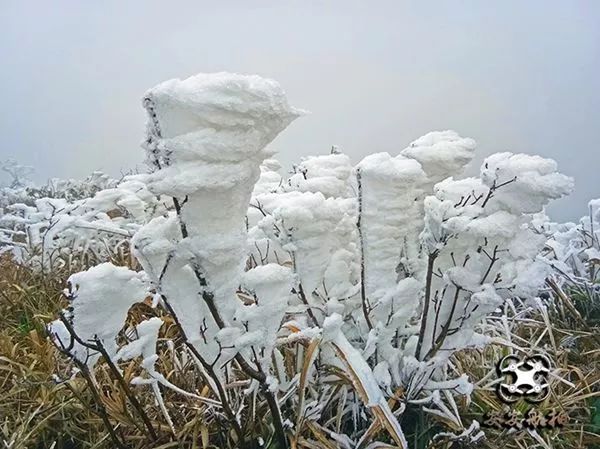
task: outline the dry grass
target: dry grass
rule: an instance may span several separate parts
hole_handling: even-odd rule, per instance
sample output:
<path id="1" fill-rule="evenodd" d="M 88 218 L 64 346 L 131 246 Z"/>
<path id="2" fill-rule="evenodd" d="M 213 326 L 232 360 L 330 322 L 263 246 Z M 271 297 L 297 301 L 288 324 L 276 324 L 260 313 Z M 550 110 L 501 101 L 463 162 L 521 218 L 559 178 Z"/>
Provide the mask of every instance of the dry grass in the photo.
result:
<path id="1" fill-rule="evenodd" d="M 600 426 L 594 422 L 600 415 L 596 409 L 600 404 L 600 354 L 599 335 L 597 329 L 578 329 L 572 319 L 561 320 L 557 313 L 550 313 L 545 319 L 542 314 L 521 318 L 508 319 L 513 327 L 511 334 L 512 342 L 526 349 L 528 354 L 545 353 L 552 361 L 555 376 L 551 376 L 551 394 L 543 403 L 532 405 L 521 400 L 510 407 L 524 415 L 528 409 L 534 407 L 544 415 L 553 409 L 566 412 L 571 420 L 563 428 L 539 430 L 537 435 L 525 429 L 513 433 L 508 430 L 485 429 L 487 438 L 482 447 L 489 448 L 521 449 L 534 447 L 559 449 L 600 448 Z M 482 350 L 462 352 L 456 359 L 456 370 L 469 373 L 471 379 L 483 379 L 473 395 L 473 402 L 461 415 L 467 420 L 476 419 L 481 422 L 485 412 L 502 412 L 506 405 L 500 401 L 495 392 L 493 381 L 497 378 L 494 363 L 509 353 L 507 346 L 491 345 Z"/>
<path id="2" fill-rule="evenodd" d="M 0 313 L 4 319 L 0 335 L 0 441 L 9 448 L 114 448 L 114 444 L 101 418 L 102 409 L 106 411 L 117 436 L 129 447 L 145 448 L 150 447 L 225 447 L 228 438 L 225 423 L 218 422 L 219 413 L 205 411 L 207 405 L 168 390 L 162 392 L 176 431 L 174 435 L 149 389 L 145 387 L 136 388 L 135 394 L 149 418 L 158 437 L 151 443 L 138 415 L 129 402 L 124 390 L 111 373 L 106 363 L 100 363 L 95 373 L 97 390 L 101 403 L 95 400 L 89 385 L 80 375 L 72 377 L 72 366 L 47 338 L 46 324 L 56 318 L 56 312 L 66 305 L 60 294 L 69 273 L 53 273 L 52 277 L 38 275 L 3 258 L 0 263 Z M 172 355 L 160 359 L 158 368 L 169 380 L 185 390 L 201 395 L 208 393 L 195 364 Z M 130 323 L 136 323 L 156 314 L 155 310 L 141 303 L 130 311 Z M 163 317 L 162 341 L 173 339 L 177 343 L 179 337 L 170 317 Z M 135 362 L 120 365 L 126 383 L 140 373 Z M 268 415 L 267 410 L 260 407 L 255 410 L 258 416 Z M 260 434 L 266 430 L 257 425 L 254 431 Z"/>
<path id="3" fill-rule="evenodd" d="M 186 351 L 172 319 L 143 303 L 132 308 L 129 318 L 131 325 L 158 314 L 164 321 L 159 342 L 160 359 L 157 368 L 172 383 L 200 397 L 191 398 L 167 389 L 161 390 L 174 426 L 170 427 L 148 386 L 131 387 L 158 438 L 153 440 L 123 386 L 103 361 L 96 370 L 95 392 L 81 375 L 71 377 L 72 366 L 47 339 L 45 326 L 65 304 L 60 293 L 69 274 L 64 272 L 41 276 L 2 257 L 0 261 L 0 313 L 2 317 L 0 332 L 0 440 L 7 448 L 115 448 L 102 417 L 105 412 L 117 437 L 128 448 L 219 448 L 234 447 L 236 438 L 197 366 Z M 541 411 L 554 407 L 565 409 L 572 419 L 564 429 L 541 431 L 538 439 L 524 431 L 515 436 L 488 428 L 487 438 L 479 447 L 508 449 L 529 447 L 590 448 L 599 443 L 596 427 L 591 423 L 595 416 L 594 406 L 600 404 L 600 349 L 597 332 L 572 317 L 564 307 L 558 307 L 545 318 L 541 316 L 510 320 L 513 342 L 542 351 L 551 356 L 559 375 L 571 384 L 555 380 L 551 397 L 539 407 Z M 352 378 L 334 367 L 319 366 L 319 383 L 307 382 L 309 366 L 318 363 L 318 342 L 302 342 L 281 347 L 288 378 L 301 373 L 295 392 L 283 401 L 282 408 L 286 417 L 295 424 L 289 435 L 295 448 L 340 448 L 332 432 L 347 433 L 368 431 L 373 438 L 393 444 L 393 440 L 362 404 Z M 233 364 L 228 372 L 232 380 L 226 385 L 234 411 L 243 407 L 243 431 L 248 441 L 258 447 L 259 437 L 264 439 L 264 447 L 276 448 L 269 438 L 273 434 L 268 406 L 258 395 L 246 397 L 242 391 L 248 384 Z M 448 425 L 426 415 L 418 408 L 410 406 L 400 419 L 411 448 L 461 448 L 463 443 L 430 439 L 435 432 L 451 430 Z M 454 363 L 457 373 L 467 373 L 472 380 L 484 379 L 494 368 L 494 363 L 507 353 L 507 347 L 493 344 L 482 351 L 465 351 L 455 356 Z M 503 406 L 490 386 L 475 390 L 472 403 L 459 402 L 463 424 L 468 426 L 472 419 L 480 421 L 486 411 L 501 410 Z M 138 362 L 120 363 L 124 383 L 141 374 Z M 315 406 L 314 401 L 322 401 L 319 420 L 310 418 Z M 363 410 L 357 420 L 351 421 L 349 410 Z M 391 409 L 399 405 L 397 399 L 390 399 Z M 496 377 L 491 376 L 481 382 L 482 387 Z M 167 340 L 174 341 L 174 350 L 168 349 Z M 401 399 L 402 390 L 395 392 Z"/>
<path id="4" fill-rule="evenodd" d="M 92 447 L 92 443 L 83 446 L 82 441 L 96 442 L 102 434 L 102 423 L 90 412 L 88 407 L 76 399 L 65 383 L 58 386 L 51 376 L 63 360 L 58 357 L 54 347 L 46 338 L 45 323 L 52 319 L 61 302 L 60 295 L 62 279 L 37 276 L 3 258 L 0 262 L 0 314 L 2 321 L 0 332 L 0 438 L 5 446 L 11 448 L 48 448 L 53 446 L 59 448 Z M 77 380 L 73 380 L 72 387 L 75 391 L 80 391 L 85 402 L 90 399 Z"/>

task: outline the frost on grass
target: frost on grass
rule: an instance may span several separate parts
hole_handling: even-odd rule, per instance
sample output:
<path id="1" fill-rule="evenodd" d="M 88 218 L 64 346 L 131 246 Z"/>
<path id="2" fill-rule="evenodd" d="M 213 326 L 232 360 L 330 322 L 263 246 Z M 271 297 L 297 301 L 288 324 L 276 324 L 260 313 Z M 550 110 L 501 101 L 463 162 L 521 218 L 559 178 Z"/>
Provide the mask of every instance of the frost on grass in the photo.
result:
<path id="1" fill-rule="evenodd" d="M 575 292 L 574 298 L 585 298 L 579 305 L 583 312 L 583 318 L 592 321 L 594 316 L 598 316 L 600 308 L 600 199 L 595 199 L 588 202 L 588 213 L 581 218 L 578 223 L 550 223 L 544 220 L 540 225 L 540 231 L 549 236 L 543 256 L 543 260 L 547 263 L 551 274 L 548 283 L 551 288 L 558 296 L 565 297 L 565 290 Z"/>
<path id="2" fill-rule="evenodd" d="M 269 406 L 274 428 L 285 422 L 327 424 L 322 405 L 348 398 L 326 380 L 347 381 L 363 405 L 339 408 L 339 413 L 356 424 L 343 438 L 328 428 L 351 447 L 372 436 L 360 422 L 365 413 L 400 447 L 408 446 L 396 418 L 406 406 L 419 407 L 460 429 L 456 438 L 481 438 L 477 422 L 465 428 L 457 411 L 455 396 L 469 396 L 474 389 L 470 379 L 452 367 L 452 355 L 466 348 L 483 347 L 494 339 L 485 321 L 511 298 L 533 299 L 553 268 L 579 277 L 598 256 L 599 202 L 590 202 L 590 217 L 577 224 L 550 224 L 543 214 L 546 204 L 571 192 L 573 180 L 557 172 L 555 161 L 525 154 L 497 153 L 484 160 L 478 177 L 461 176 L 475 154 L 475 142 L 452 131 L 430 132 L 396 154 L 376 153 L 355 164 L 339 150 L 301 160 L 286 177 L 267 145 L 301 113 L 289 105 L 278 83 L 258 77 L 220 73 L 168 81 L 146 92 L 142 103 L 149 116 L 144 146 L 150 171 L 106 186 L 85 199 L 41 198 L 34 204 L 12 202 L 5 217 L 3 240 L 18 241 L 12 236 L 29 233 L 25 247 L 41 245 L 44 253 L 67 241 L 95 249 L 108 234 L 126 241 L 143 270 L 139 273 L 105 264 L 72 276 L 73 325 L 85 340 L 97 336 L 116 359 L 141 358 L 145 376 L 135 378 L 138 385 L 151 385 L 168 425 L 173 426 L 157 384 L 187 395 L 195 395 L 170 384 L 157 370 L 156 342 L 161 322 L 149 320 L 136 325 L 137 335 L 119 349 L 114 338 L 123 326 L 129 307 L 151 289 L 155 306 L 161 305 L 174 319 L 217 399 L 226 402 L 218 387 L 224 381 L 243 384 L 240 410 L 245 410 L 245 397 L 274 397 Z M 294 400 L 303 416 L 294 418 L 293 407 L 280 410 L 277 399 Z M 388 404 L 402 390 L 402 406 L 394 412 Z M 301 348 L 305 356 L 290 360 L 290 347 Z M 86 229 L 79 242 L 74 236 L 73 229 Z M 55 324 L 57 336 L 66 330 Z M 84 357 L 75 344 L 75 357 Z M 92 313 L 103 303 L 100 314 Z"/>

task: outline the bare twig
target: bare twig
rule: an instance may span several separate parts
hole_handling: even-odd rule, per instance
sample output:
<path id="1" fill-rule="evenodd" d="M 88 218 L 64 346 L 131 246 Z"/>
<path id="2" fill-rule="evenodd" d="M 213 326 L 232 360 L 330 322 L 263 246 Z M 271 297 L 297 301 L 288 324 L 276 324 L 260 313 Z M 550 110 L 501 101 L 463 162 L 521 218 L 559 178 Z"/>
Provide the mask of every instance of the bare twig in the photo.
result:
<path id="1" fill-rule="evenodd" d="M 419 360 L 421 360 L 421 355 L 422 347 L 425 336 L 429 310 L 429 306 L 431 298 L 432 280 L 435 261 L 439 253 L 440 252 L 436 250 L 428 255 L 428 260 L 426 278 L 425 294 L 420 330 L 415 352 L 415 357 Z"/>
<path id="2" fill-rule="evenodd" d="M 63 347 L 56 343 L 55 345 L 59 351 L 69 357 L 77 367 L 85 380 L 90 390 L 97 407 L 97 412 L 100 417 L 112 440 L 118 449 L 127 449 L 124 443 L 119 439 L 114 428 L 111 423 L 106 409 L 94 382 L 90 371 L 86 363 L 81 362 Z M 71 333 L 72 327 L 66 327 L 72 339 L 80 338 L 76 334 Z"/>
<path id="3" fill-rule="evenodd" d="M 364 239 L 362 227 L 363 201 L 363 197 L 362 178 L 360 169 L 357 169 L 356 176 L 358 187 L 358 211 L 357 228 L 359 236 L 361 257 L 360 266 L 361 290 L 361 297 L 362 309 L 365 320 L 369 329 L 373 329 L 373 326 L 369 316 L 371 308 L 366 292 L 365 280 L 365 264 L 364 243 Z"/>
<path id="4" fill-rule="evenodd" d="M 159 439 L 149 418 L 143 409 L 141 405 L 125 381 L 101 342 L 96 335 L 93 345 L 82 340 L 64 314 L 60 314 L 59 317 L 72 338 L 70 346 L 71 348 L 74 341 L 87 348 L 98 352 L 102 355 L 116 379 L 133 406 L 140 416 L 152 439 L 155 440 Z"/>

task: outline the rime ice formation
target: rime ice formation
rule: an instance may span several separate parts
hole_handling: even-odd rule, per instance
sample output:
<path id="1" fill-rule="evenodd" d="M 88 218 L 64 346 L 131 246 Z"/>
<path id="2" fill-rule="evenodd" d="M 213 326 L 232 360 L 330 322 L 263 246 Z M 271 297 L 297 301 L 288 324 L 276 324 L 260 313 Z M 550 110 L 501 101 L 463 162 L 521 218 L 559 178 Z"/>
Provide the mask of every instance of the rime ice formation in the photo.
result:
<path id="1" fill-rule="evenodd" d="M 246 247 L 245 219 L 252 190 L 260 174 L 260 164 L 271 154 L 264 148 L 301 113 L 290 107 L 280 86 L 274 81 L 254 76 L 219 73 L 197 75 L 184 80 L 167 81 L 148 91 L 144 97 L 144 104 L 149 116 L 145 146 L 149 162 L 155 171 L 146 177 L 148 188 L 156 194 L 175 197 L 178 210 L 168 218 L 155 219 L 143 228 L 133 240 L 135 251 L 145 270 L 152 273 L 154 283 L 169 300 L 174 310 L 182 319 L 183 328 L 195 344 L 208 347 L 214 358 L 219 350 L 214 339 L 221 324 L 214 321 L 203 295 L 211 295 L 224 326 L 230 325 L 240 302 L 236 295 L 245 263 Z"/>
<path id="2" fill-rule="evenodd" d="M 331 154 L 329 155 L 308 157 L 295 167 L 295 172 L 288 180 L 287 184 L 289 189 L 305 192 L 321 193 L 326 197 L 335 197 L 344 198 L 353 196 L 353 183 L 352 179 L 353 169 L 348 156 L 344 154 Z"/>
<path id="3" fill-rule="evenodd" d="M 0 253 L 9 250 L 19 260 L 45 270 L 50 270 L 77 262 L 77 257 L 89 252 L 98 260 L 106 260 L 115 254 L 122 255 L 130 237 L 151 217 L 164 211 L 165 205 L 135 176 L 127 176 L 119 183 L 98 171 L 83 181 L 65 180 L 53 180 L 42 188 L 11 192 L 17 198 L 2 208 L 4 213 L 0 218 Z"/>
<path id="4" fill-rule="evenodd" d="M 547 239 L 535 229 L 536 216 L 549 201 L 571 193 L 573 180 L 556 172 L 556 162 L 541 157 L 499 152 L 483 161 L 480 178 L 469 178 L 462 180 L 447 179 L 434 187 L 435 195 L 425 199 L 425 225 L 421 238 L 428 255 L 430 286 L 424 301 L 430 305 L 424 313 L 420 337 L 422 344 L 416 355 L 421 358 L 435 357 L 445 360 L 453 348 L 477 345 L 487 340 L 476 334 L 474 326 L 511 296 L 534 297 L 549 270 L 539 257 Z"/>
<path id="5" fill-rule="evenodd" d="M 405 277 L 418 276 L 422 268 L 418 259 L 418 236 L 423 226 L 423 197 L 432 186 L 452 173 L 460 174 L 473 157 L 476 144 L 473 139 L 460 137 L 455 131 L 429 132 L 415 141 L 395 158 L 386 153 L 373 154 L 363 159 L 358 165 L 360 188 L 359 187 L 363 248 L 365 263 L 365 278 L 367 295 L 377 300 L 394 288 L 397 282 Z"/>
<path id="6" fill-rule="evenodd" d="M 398 280 L 415 273 L 416 267 L 409 262 L 414 261 L 418 250 L 418 233 L 422 225 L 420 208 L 423 192 L 422 187 L 426 181 L 426 176 L 418 161 L 400 156 L 394 158 L 386 153 L 378 153 L 365 157 L 357 167 L 359 171 L 359 205 L 361 212 L 361 229 L 365 274 L 366 291 L 370 299 L 378 300 L 396 286 Z"/>
<path id="7" fill-rule="evenodd" d="M 290 269 L 274 263 L 259 265 L 245 272 L 242 278 L 241 288 L 254 299 L 253 303 L 239 309 L 235 317 L 237 321 L 243 324 L 247 331 L 242 338 L 238 338 L 234 344 L 238 349 L 251 347 L 264 348 L 265 352 L 260 362 L 264 369 L 268 370 L 271 360 L 271 355 L 275 346 L 276 336 L 288 307 L 291 289 L 293 285 L 293 277 Z"/>
<path id="8" fill-rule="evenodd" d="M 297 284 L 295 288 L 313 321 L 316 316 L 321 318 L 344 307 L 340 302 L 354 296 L 357 290 L 358 275 L 357 252 L 358 235 L 356 227 L 357 211 L 354 195 L 356 189 L 352 167 L 347 156 L 340 154 L 331 155 L 308 158 L 294 168 L 294 173 L 285 184 L 280 182 L 276 189 L 265 190 L 263 181 L 272 186 L 271 177 L 261 176 L 254 193 L 248 215 L 249 234 L 253 260 L 265 260 L 290 263 L 296 275 Z"/>
<path id="9" fill-rule="evenodd" d="M 466 165 L 472 160 L 476 146 L 476 142 L 470 138 L 464 138 L 458 135 L 455 131 L 448 130 L 431 132 L 421 137 L 413 142 L 405 149 L 400 154 L 405 157 L 413 159 L 419 162 L 432 183 L 438 182 L 450 175 L 455 174 L 460 174 Z"/>
<path id="10" fill-rule="evenodd" d="M 71 302 L 71 312 L 67 317 L 71 322 L 73 329 L 82 341 L 94 344 L 97 339 L 104 347 L 109 357 L 114 357 L 117 353 L 118 348 L 116 340 L 117 334 L 124 326 L 129 308 L 135 303 L 143 301 L 148 291 L 148 285 L 144 272 L 138 273 L 123 267 L 118 267 L 110 263 L 103 263 L 85 271 L 74 274 L 69 278 L 69 295 Z M 51 330 L 60 340 L 59 345 L 65 348 L 72 346 L 71 353 L 80 361 L 92 367 L 99 358 L 100 354 L 83 346 L 76 341 L 72 341 L 62 321 L 54 321 L 51 326 Z"/>
<path id="11" fill-rule="evenodd" d="M 344 370 L 363 402 L 400 447 L 407 444 L 387 399 L 400 387 L 406 400 L 452 423 L 466 435 L 479 436 L 477 424 L 466 429 L 454 412 L 454 394 L 469 395 L 474 387 L 466 377 L 448 368 L 451 355 L 463 349 L 485 345 L 493 338 L 485 321 L 511 298 L 532 299 L 554 266 L 578 278 L 599 257 L 600 201 L 590 202 L 590 216 L 577 224 L 549 224 L 542 211 L 546 204 L 571 192 L 573 180 L 557 172 L 555 161 L 523 154 L 499 153 L 486 158 L 477 177 L 460 178 L 474 156 L 475 142 L 452 131 L 429 132 L 397 154 L 378 153 L 367 156 L 355 166 L 340 152 L 305 158 L 285 177 L 266 146 L 301 113 L 289 106 L 278 83 L 258 77 L 220 73 L 168 81 L 148 91 L 142 100 L 148 114 L 146 150 L 151 172 L 111 183 L 83 200 L 44 197 L 30 202 L 11 202 L 0 224 L 0 243 L 27 235 L 22 254 L 32 245 L 45 256 L 67 242 L 75 246 L 65 254 L 92 253 L 108 243 L 124 246 L 128 241 L 144 272 L 103 264 L 72 276 L 73 326 L 84 340 L 98 336 L 114 359 L 142 358 L 143 374 L 134 379 L 137 384 L 151 386 L 167 422 L 172 426 L 158 384 L 185 395 L 197 397 L 171 384 L 158 371 L 156 347 L 161 321 L 156 318 L 137 324 L 125 333 L 138 335 L 118 349 L 115 337 L 124 324 L 129 307 L 152 290 L 154 306 L 161 302 L 173 312 L 193 350 L 206 361 L 200 368 L 216 370 L 207 377 L 214 392 L 221 377 L 248 381 L 245 393 L 273 394 L 272 413 L 283 393 L 286 401 L 298 394 L 312 396 L 313 403 L 335 393 L 327 381 L 296 394 L 299 380 L 329 375 L 328 367 Z M 290 359 L 287 346 L 306 342 L 307 370 Z M 71 354 L 93 366 L 98 357 L 76 343 Z M 51 326 L 56 338 L 68 338 L 65 326 L 59 321 Z M 351 434 L 353 444 L 369 434 Z M 236 357 L 235 369 L 224 370 Z"/>
<path id="12" fill-rule="evenodd" d="M 600 279 L 600 270 L 596 268 L 600 262 L 600 198 L 588 202 L 588 214 L 582 217 L 578 223 L 566 223 L 562 224 L 552 223 L 543 223 L 544 231 L 551 236 L 547 244 L 547 251 L 544 258 L 549 265 L 556 267 L 559 273 L 567 273 L 571 279 L 575 279 L 589 291 L 593 292 L 597 299 L 600 295 L 600 290 L 598 286 Z"/>
<path id="13" fill-rule="evenodd" d="M 523 154 L 514 154 L 506 152 L 495 154 L 487 158 L 481 168 L 481 180 L 486 186 L 490 187 L 515 180 L 515 182 L 507 184 L 495 194 L 495 207 L 506 209 L 515 214 L 521 213 L 528 214 L 539 212 L 550 200 L 559 198 L 573 188 L 573 180 L 557 172 L 557 165 L 554 160 Z"/>

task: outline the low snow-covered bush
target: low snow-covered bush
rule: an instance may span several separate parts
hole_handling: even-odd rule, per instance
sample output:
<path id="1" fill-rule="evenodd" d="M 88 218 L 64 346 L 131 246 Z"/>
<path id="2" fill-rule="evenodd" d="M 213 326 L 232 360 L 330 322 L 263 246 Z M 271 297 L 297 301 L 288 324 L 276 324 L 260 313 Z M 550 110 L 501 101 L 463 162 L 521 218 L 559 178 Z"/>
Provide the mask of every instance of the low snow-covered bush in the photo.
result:
<path id="1" fill-rule="evenodd" d="M 579 223 L 549 223 L 545 225 L 546 231 L 550 236 L 544 253 L 553 269 L 553 273 L 547 280 L 549 287 L 560 300 L 573 316 L 577 317 L 579 321 L 593 326 L 600 324 L 600 198 L 588 202 L 589 213 L 580 219 Z"/>
<path id="2" fill-rule="evenodd" d="M 70 270 L 79 269 L 108 260 L 121 260 L 129 254 L 128 245 L 131 237 L 139 227 L 157 213 L 162 213 L 166 208 L 155 195 L 149 192 L 143 182 L 138 181 L 136 175 L 129 175 L 118 181 L 101 172 L 95 172 L 84 180 L 69 180 L 53 179 L 40 188 L 34 185 L 0 188 L 0 253 L 10 253 L 17 261 L 44 271 L 66 267 Z"/>
<path id="3" fill-rule="evenodd" d="M 267 145 L 303 112 L 290 106 L 277 82 L 258 77 L 220 73 L 164 82 L 146 93 L 142 103 L 148 114 L 146 149 L 150 173 L 129 177 L 89 198 L 74 201 L 39 199 L 34 206 L 10 205 L 8 220 L 34 244 L 42 240 L 42 252 L 89 243 L 85 250 L 97 251 L 110 234 L 129 243 L 142 271 L 105 263 L 71 276 L 67 293 L 72 304 L 51 327 L 56 344 L 72 360 L 94 389 L 94 368 L 102 358 L 129 394 L 131 405 L 143 419 L 151 438 L 157 433 L 134 398 L 136 389 L 150 388 L 170 429 L 177 430 L 163 398 L 166 389 L 201 401 L 206 419 L 217 419 L 226 429 L 226 444 L 251 447 L 264 440 L 251 430 L 260 403 L 268 409 L 275 442 L 281 447 L 311 447 L 303 437 L 304 428 L 343 447 L 374 447 L 378 440 L 409 448 L 400 422 L 404 410 L 415 406 L 447 423 L 467 441 L 483 437 L 477 422 L 462 424 L 456 398 L 469 398 L 474 385 L 451 362 L 457 352 L 496 341 L 485 320 L 511 298 L 534 299 L 552 268 L 542 251 L 548 236 L 539 229 L 540 214 L 549 202 L 571 191 L 573 180 L 559 173 L 553 160 L 523 154 L 497 153 L 484 160 L 478 177 L 460 176 L 474 154 L 476 143 L 451 131 L 429 132 L 395 155 L 374 153 L 355 165 L 341 152 L 306 158 L 285 177 Z M 175 365 L 202 379 L 207 389 L 191 392 L 168 381 L 169 373 L 160 371 L 160 355 L 178 361 Z M 130 306 L 144 301 L 166 313 L 135 323 L 127 319 Z M 139 363 L 132 387 L 126 385 L 119 365 L 135 358 Z M 162 337 L 161 326 L 175 326 L 178 336 Z M 571 256 L 557 255 L 562 264 Z"/>

